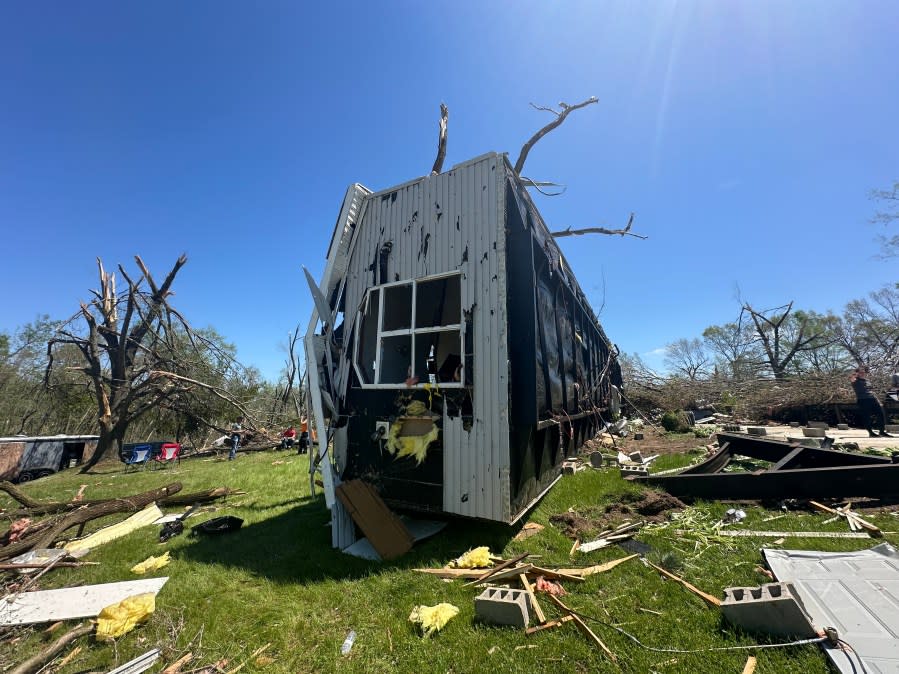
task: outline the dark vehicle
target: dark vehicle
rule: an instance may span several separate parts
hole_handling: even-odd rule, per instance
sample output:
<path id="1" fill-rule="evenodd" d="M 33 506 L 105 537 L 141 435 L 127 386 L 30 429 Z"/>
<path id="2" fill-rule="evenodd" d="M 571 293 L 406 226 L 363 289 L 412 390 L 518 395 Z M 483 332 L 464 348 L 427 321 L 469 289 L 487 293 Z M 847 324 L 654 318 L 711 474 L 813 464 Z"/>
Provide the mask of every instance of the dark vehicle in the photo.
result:
<path id="1" fill-rule="evenodd" d="M 90 457 L 96 448 L 98 436 L 76 436 L 59 435 L 30 437 L 22 436 L 6 438 L 0 438 L 0 479 L 21 482 L 25 482 L 50 475 L 61 470 L 78 465 Z"/>
<path id="2" fill-rule="evenodd" d="M 170 441 L 149 441 L 151 442 L 126 443 L 121 446 L 119 453 L 120 460 L 127 465 L 137 465 L 146 464 L 152 460 L 164 462 L 177 459 L 181 450 L 181 444 Z"/>

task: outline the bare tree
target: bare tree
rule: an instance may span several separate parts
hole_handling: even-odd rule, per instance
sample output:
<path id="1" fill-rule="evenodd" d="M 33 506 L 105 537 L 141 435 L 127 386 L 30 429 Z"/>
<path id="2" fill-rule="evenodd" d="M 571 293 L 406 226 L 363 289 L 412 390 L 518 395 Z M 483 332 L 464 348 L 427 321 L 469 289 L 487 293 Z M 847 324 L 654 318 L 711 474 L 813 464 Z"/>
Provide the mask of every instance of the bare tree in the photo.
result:
<path id="1" fill-rule="evenodd" d="M 870 194 L 871 199 L 879 203 L 882 209 L 877 211 L 871 220 L 872 223 L 888 227 L 899 221 L 899 181 L 895 181 L 891 189 L 873 190 Z M 899 256 L 899 234 L 880 236 L 883 257 L 888 258 Z"/>
<path id="2" fill-rule="evenodd" d="M 66 345 L 73 345 L 81 353 L 82 365 L 65 368 L 80 372 L 88 378 L 95 400 L 100 437 L 95 454 L 85 465 L 82 472 L 88 471 L 99 461 L 120 448 L 129 425 L 151 409 L 161 405 L 174 405 L 187 398 L 201 383 L 184 375 L 192 371 L 185 357 L 186 350 L 210 347 L 169 303 L 173 282 L 188 258 L 181 255 L 161 284 L 157 283 L 140 257 L 134 257 L 141 275 L 134 281 L 120 264 L 118 268 L 127 285 L 127 290 L 116 292 L 116 275 L 106 271 L 98 258 L 100 289 L 92 291 L 94 298 L 90 303 L 82 303 L 80 311 L 62 326 L 48 343 L 45 381 L 50 387 L 58 351 Z"/>
<path id="3" fill-rule="evenodd" d="M 564 102 L 559 103 L 560 110 L 556 110 L 551 107 L 531 105 L 537 110 L 546 111 L 555 115 L 555 119 L 536 132 L 523 146 L 514 167 L 514 171 L 520 176 L 527 157 L 530 151 L 539 140 L 548 133 L 562 124 L 571 112 L 576 110 L 598 102 L 597 98 L 594 96 L 578 104 L 570 105 Z"/>
<path id="4" fill-rule="evenodd" d="M 709 355 L 704 348 L 702 341 L 697 338 L 691 339 L 681 338 L 667 345 L 664 360 L 665 364 L 675 373 L 683 376 L 693 382 L 708 375 L 708 367 L 711 361 Z"/>
<path id="5" fill-rule="evenodd" d="M 764 352 L 767 365 L 776 379 L 785 379 L 789 366 L 799 352 L 816 349 L 824 344 L 825 338 L 821 333 L 811 328 L 808 317 L 800 314 L 793 315 L 793 301 L 785 305 L 767 310 L 756 310 L 748 303 L 742 304 L 742 311 L 748 314 L 754 325 L 757 338 Z"/>

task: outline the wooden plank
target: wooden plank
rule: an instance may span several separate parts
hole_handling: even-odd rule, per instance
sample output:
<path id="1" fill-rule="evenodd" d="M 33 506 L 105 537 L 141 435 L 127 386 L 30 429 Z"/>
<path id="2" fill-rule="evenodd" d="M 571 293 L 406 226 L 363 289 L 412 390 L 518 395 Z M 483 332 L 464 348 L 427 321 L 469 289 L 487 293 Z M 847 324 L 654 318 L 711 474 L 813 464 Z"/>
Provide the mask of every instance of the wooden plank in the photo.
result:
<path id="1" fill-rule="evenodd" d="M 561 617 L 560 619 L 548 621 L 540 625 L 526 629 L 526 635 L 531 635 L 544 630 L 560 626 L 573 620 L 573 617 L 569 614 Z"/>
<path id="2" fill-rule="evenodd" d="M 581 618 L 579 617 L 560 600 L 556 597 L 552 595 L 548 595 L 551 600 L 561 609 L 570 615 L 572 620 L 581 631 L 591 640 L 600 647 L 613 662 L 617 662 L 617 658 L 612 652 Z"/>
<path id="3" fill-rule="evenodd" d="M 752 674 L 755 672 L 757 661 L 755 656 L 748 656 L 747 660 L 742 671 L 742 674 Z"/>
<path id="4" fill-rule="evenodd" d="M 336 490 L 336 495 L 382 559 L 387 560 L 396 558 L 408 552 L 412 547 L 414 539 L 401 521 L 386 505 L 371 485 L 361 480 L 350 480 L 339 485 Z"/>
<path id="5" fill-rule="evenodd" d="M 846 532 L 819 532 L 797 531 L 770 531 L 734 530 L 720 529 L 716 535 L 732 537 L 755 537 L 778 538 L 786 537 L 803 538 L 835 538 L 858 539 L 870 539 L 870 535 L 866 533 Z M 689 532 L 685 530 L 676 530 L 675 533 L 681 535 Z M 897 533 L 895 532 L 884 532 L 887 533 Z"/>
<path id="6" fill-rule="evenodd" d="M 501 562 L 491 569 L 484 573 L 473 581 L 465 584 L 465 586 L 470 586 L 479 584 L 489 579 L 500 571 L 517 563 L 527 557 L 530 553 L 523 553 L 511 559 Z"/>
<path id="7" fill-rule="evenodd" d="M 834 515 L 846 517 L 852 529 L 853 521 L 870 532 L 873 536 L 877 537 L 882 536 L 881 530 L 876 526 L 860 517 L 855 513 L 848 510 L 848 507 L 845 511 L 831 508 L 814 500 L 810 500 L 809 503 L 816 508 Z"/>
<path id="8" fill-rule="evenodd" d="M 523 587 L 530 599 L 536 616 L 541 624 L 546 622 L 546 618 L 538 601 L 531 585 L 529 582 L 525 573 L 522 573 L 518 576 Z"/>
<path id="9" fill-rule="evenodd" d="M 633 554 L 628 556 L 610 561 L 602 564 L 579 568 L 567 568 L 557 569 L 556 571 L 561 574 L 572 576 L 584 577 L 598 573 L 602 573 L 607 571 L 626 561 L 639 557 L 639 554 Z"/>
<path id="10" fill-rule="evenodd" d="M 656 565 L 649 561 L 645 560 L 647 564 L 669 578 L 678 582 L 684 587 L 704 600 L 711 606 L 720 607 L 721 600 L 699 589 L 685 580 L 661 567 Z"/>
<path id="11" fill-rule="evenodd" d="M 0 602 L 0 625 L 20 625 L 97 616 L 102 609 L 137 594 L 148 593 L 157 594 L 169 578 L 167 577 L 149 579 L 30 592 L 13 595 Z"/>
<path id="12" fill-rule="evenodd" d="M 564 580 L 574 582 L 583 582 L 585 578 L 575 575 L 570 575 L 556 570 L 535 566 L 534 566 L 529 574 L 532 576 L 543 576 L 548 579 L 555 580 Z"/>

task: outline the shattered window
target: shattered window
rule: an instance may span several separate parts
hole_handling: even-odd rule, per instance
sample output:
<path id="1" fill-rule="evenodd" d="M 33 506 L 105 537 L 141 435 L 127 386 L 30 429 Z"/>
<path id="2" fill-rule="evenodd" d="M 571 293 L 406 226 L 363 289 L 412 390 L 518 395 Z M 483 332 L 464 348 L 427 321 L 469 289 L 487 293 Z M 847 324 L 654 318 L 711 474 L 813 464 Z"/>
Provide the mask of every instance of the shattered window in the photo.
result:
<path id="1" fill-rule="evenodd" d="M 356 353 L 356 365 L 361 385 L 402 386 L 424 385 L 432 380 L 442 386 L 462 386 L 465 381 L 461 310 L 461 278 L 458 273 L 386 285 L 370 289 L 360 317 L 361 327 Z"/>

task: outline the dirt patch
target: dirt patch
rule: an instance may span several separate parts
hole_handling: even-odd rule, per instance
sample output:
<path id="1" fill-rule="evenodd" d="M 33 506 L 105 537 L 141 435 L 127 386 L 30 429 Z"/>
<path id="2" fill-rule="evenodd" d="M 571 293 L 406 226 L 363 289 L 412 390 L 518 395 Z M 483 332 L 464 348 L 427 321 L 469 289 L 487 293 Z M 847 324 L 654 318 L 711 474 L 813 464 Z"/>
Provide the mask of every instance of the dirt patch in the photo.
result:
<path id="1" fill-rule="evenodd" d="M 582 512 L 571 511 L 550 516 L 551 523 L 560 528 L 567 537 L 583 541 L 598 537 L 601 532 L 615 527 L 626 520 L 641 520 L 658 522 L 667 520 L 669 512 L 683 509 L 687 506 L 675 497 L 663 492 L 649 491 L 641 494 L 622 494 L 616 502 L 603 507 L 590 508 Z"/>

